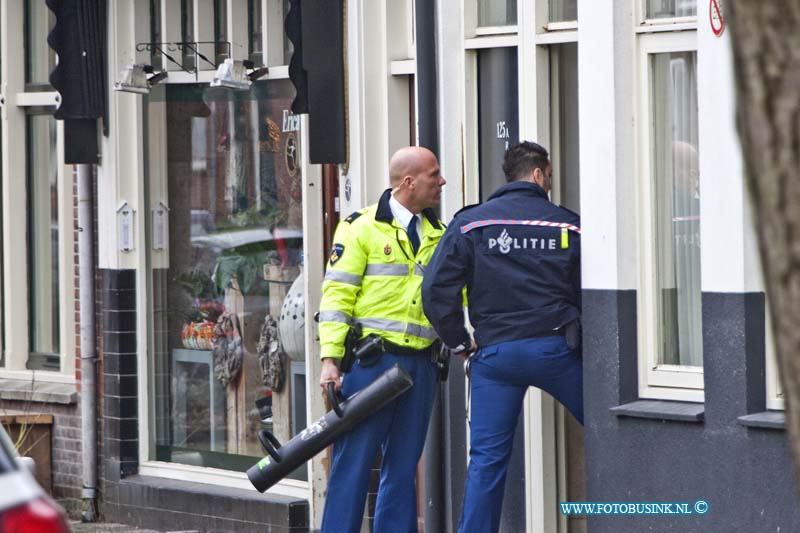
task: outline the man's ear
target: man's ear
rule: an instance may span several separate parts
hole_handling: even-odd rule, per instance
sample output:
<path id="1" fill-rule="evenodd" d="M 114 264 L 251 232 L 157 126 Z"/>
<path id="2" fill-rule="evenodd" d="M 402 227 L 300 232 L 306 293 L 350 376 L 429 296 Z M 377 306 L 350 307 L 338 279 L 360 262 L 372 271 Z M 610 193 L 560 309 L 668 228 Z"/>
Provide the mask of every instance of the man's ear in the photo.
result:
<path id="1" fill-rule="evenodd" d="M 533 171 L 532 175 L 533 179 L 533 182 L 541 187 L 542 185 L 543 187 L 544 179 L 544 174 L 542 170 L 540 168 L 536 167 Z"/>

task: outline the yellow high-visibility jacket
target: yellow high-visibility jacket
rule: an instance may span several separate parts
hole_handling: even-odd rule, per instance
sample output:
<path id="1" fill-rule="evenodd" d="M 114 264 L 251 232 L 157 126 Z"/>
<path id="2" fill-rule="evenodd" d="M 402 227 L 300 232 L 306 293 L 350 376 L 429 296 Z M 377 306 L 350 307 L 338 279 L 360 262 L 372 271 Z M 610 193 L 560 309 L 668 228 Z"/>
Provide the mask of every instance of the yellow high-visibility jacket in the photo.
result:
<path id="1" fill-rule="evenodd" d="M 386 190 L 376 204 L 356 212 L 340 222 L 334 236 L 334 242 L 323 283 L 319 317 L 319 333 L 321 345 L 321 357 L 342 358 L 344 354 L 344 341 L 351 321 L 356 320 L 362 325 L 364 336 L 375 332 L 391 343 L 418 351 L 428 347 L 439 337 L 422 311 L 421 286 L 425 267 L 429 262 L 444 231 L 444 225 L 431 210 L 424 210 L 421 215 L 421 236 L 419 249 L 415 257 L 406 230 L 394 218 L 389 204 L 390 190 Z"/>

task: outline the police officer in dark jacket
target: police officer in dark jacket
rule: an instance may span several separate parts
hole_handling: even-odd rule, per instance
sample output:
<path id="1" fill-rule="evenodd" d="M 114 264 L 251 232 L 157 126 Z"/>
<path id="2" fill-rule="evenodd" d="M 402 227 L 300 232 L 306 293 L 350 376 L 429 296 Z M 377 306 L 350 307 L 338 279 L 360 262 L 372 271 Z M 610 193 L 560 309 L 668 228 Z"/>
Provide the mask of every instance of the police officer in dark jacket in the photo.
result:
<path id="1" fill-rule="evenodd" d="M 487 202 L 460 210 L 448 227 L 424 275 L 422 291 L 424 311 L 446 345 L 467 359 L 471 390 L 470 461 L 459 532 L 498 532 L 506 474 L 516 425 L 527 387 L 535 385 L 553 395 L 583 424 L 582 363 L 579 350 L 580 282 L 580 224 L 578 215 L 549 201 L 552 169 L 547 150 L 534 142 L 522 142 L 506 151 L 503 168 L 508 183 L 496 191 Z M 462 290 L 466 285 L 470 323 L 475 327 L 473 342 L 464 324 Z"/>

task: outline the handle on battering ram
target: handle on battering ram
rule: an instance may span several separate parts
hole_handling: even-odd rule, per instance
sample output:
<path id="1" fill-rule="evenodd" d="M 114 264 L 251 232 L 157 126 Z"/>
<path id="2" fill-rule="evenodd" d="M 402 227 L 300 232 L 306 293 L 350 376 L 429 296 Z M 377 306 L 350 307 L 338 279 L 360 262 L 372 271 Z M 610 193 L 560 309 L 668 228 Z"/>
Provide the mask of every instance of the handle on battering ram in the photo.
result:
<path id="1" fill-rule="evenodd" d="M 274 435 L 270 431 L 262 429 L 258 434 L 259 441 L 262 447 L 276 462 L 280 463 L 282 459 L 281 455 L 278 453 L 277 449 L 281 447 L 280 443 Z"/>
<path id="2" fill-rule="evenodd" d="M 344 413 L 339 402 L 339 397 L 335 389 L 335 382 L 327 382 L 327 392 L 328 398 L 333 410 L 339 418 L 342 418 Z"/>

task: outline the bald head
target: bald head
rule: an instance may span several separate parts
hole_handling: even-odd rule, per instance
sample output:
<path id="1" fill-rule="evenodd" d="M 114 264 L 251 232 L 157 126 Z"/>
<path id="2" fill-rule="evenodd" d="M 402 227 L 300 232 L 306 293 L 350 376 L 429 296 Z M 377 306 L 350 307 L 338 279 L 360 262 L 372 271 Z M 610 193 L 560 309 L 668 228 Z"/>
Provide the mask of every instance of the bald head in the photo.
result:
<path id="1" fill-rule="evenodd" d="M 410 146 L 399 149 L 392 157 L 389 166 L 390 181 L 394 197 L 409 210 L 416 214 L 426 208 L 438 206 L 440 199 L 441 189 L 445 182 L 441 175 L 437 158 L 430 150 L 420 147 Z"/>
<path id="2" fill-rule="evenodd" d="M 397 150 L 392 157 L 389 164 L 390 185 L 395 189 L 399 187 L 406 176 L 414 176 L 419 173 L 421 169 L 428 166 L 432 163 L 437 165 L 435 155 L 429 150 L 423 147 L 409 146 Z"/>

